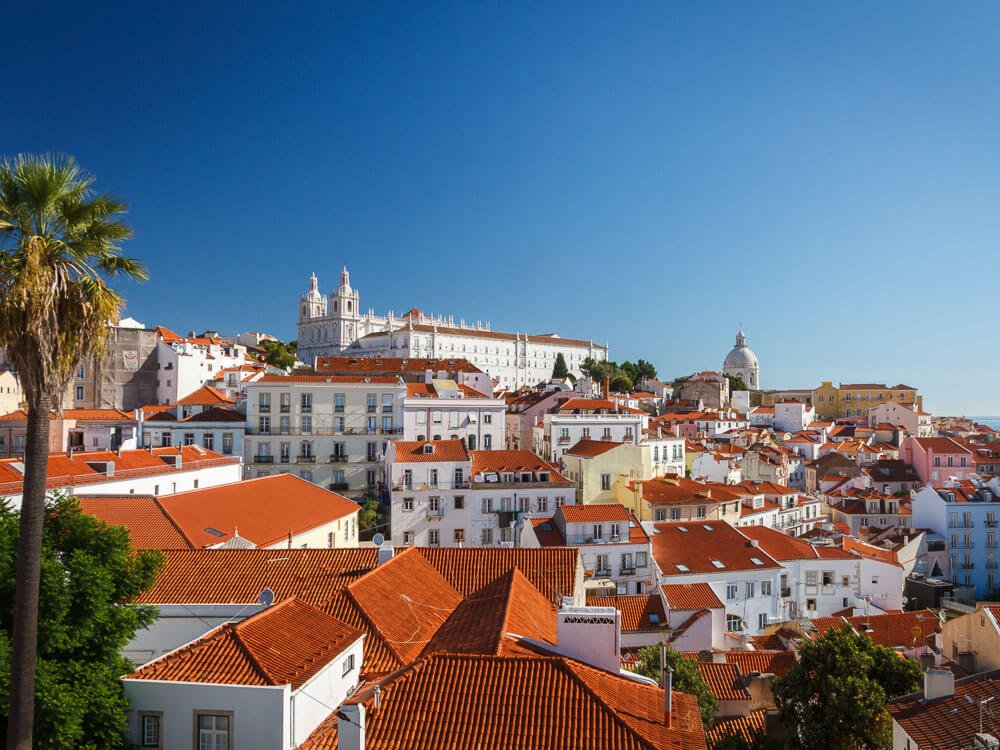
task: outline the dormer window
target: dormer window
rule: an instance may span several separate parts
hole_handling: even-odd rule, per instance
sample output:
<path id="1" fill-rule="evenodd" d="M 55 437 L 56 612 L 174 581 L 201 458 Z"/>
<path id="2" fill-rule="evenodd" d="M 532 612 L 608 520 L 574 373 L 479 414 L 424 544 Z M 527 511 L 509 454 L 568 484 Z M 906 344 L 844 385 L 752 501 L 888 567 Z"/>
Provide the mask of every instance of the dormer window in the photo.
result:
<path id="1" fill-rule="evenodd" d="M 432 443 L 427 443 L 423 445 L 422 452 L 425 454 L 432 454 L 434 451 L 434 447 Z"/>

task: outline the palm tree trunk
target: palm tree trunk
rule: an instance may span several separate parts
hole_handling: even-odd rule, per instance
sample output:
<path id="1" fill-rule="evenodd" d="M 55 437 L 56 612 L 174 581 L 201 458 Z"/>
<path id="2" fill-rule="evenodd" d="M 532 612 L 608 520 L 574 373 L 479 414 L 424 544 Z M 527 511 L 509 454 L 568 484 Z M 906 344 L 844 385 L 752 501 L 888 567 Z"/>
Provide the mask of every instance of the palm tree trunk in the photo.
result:
<path id="1" fill-rule="evenodd" d="M 29 407 L 27 423 L 24 461 L 25 465 L 17 560 L 11 663 L 11 681 L 7 739 L 7 750 L 31 750 L 32 740 L 39 605 L 39 591 L 43 527 L 45 506 L 51 400 L 48 396 L 39 396 Z"/>

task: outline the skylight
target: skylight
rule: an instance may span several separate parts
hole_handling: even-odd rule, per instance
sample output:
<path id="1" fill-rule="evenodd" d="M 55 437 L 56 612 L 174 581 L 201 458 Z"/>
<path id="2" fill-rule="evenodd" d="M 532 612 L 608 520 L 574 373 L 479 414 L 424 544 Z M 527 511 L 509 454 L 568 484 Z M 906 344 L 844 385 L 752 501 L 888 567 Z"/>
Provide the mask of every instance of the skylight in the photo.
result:
<path id="1" fill-rule="evenodd" d="M 763 566 L 765 563 L 760 559 L 756 557 L 751 557 L 750 559 L 753 564 L 757 566 Z"/>
<path id="2" fill-rule="evenodd" d="M 552 529 L 552 525 L 547 522 L 542 524 L 541 523 L 540 527 L 542 531 L 551 531 Z"/>
<path id="3" fill-rule="evenodd" d="M 690 571 L 689 567 L 683 564 L 676 563 L 675 566 L 680 572 L 688 572 Z"/>
<path id="4" fill-rule="evenodd" d="M 218 537 L 222 537 L 226 535 L 223 532 L 211 527 L 206 527 L 204 530 L 208 533 Z"/>
<path id="5" fill-rule="evenodd" d="M 710 532 L 714 531 L 713 527 L 709 525 L 703 525 L 703 529 L 706 531 Z"/>
<path id="6" fill-rule="evenodd" d="M 683 526 L 679 526 L 678 529 L 680 532 L 684 532 L 685 533 L 688 531 L 687 527 Z"/>
<path id="7" fill-rule="evenodd" d="M 718 560 L 711 560 L 712 565 L 717 568 L 721 569 L 726 567 L 725 564 Z"/>

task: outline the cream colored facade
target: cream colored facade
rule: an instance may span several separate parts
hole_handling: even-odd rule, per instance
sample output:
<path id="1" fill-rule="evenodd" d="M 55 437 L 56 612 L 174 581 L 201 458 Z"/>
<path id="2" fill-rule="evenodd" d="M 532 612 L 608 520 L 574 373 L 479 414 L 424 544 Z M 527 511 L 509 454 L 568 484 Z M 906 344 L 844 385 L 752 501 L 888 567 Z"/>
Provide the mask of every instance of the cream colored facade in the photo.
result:
<path id="1" fill-rule="evenodd" d="M 978 610 L 947 621 L 942 626 L 942 643 L 945 656 L 957 662 L 971 674 L 1000 668 L 1000 625 L 992 607 L 985 607 Z"/>
<path id="2" fill-rule="evenodd" d="M 12 372 L 8 370 L 0 370 L 0 415 L 7 414 L 18 410 L 21 406 L 24 400 L 23 392 L 19 381 L 16 375 Z"/>
<path id="3" fill-rule="evenodd" d="M 684 466 L 684 438 L 664 437 L 638 445 L 620 444 L 597 455 L 589 456 L 574 455 L 568 452 L 561 457 L 565 475 L 576 483 L 578 503 L 586 504 L 619 502 L 639 513 L 634 506 L 632 493 L 628 488 L 629 482 L 645 480 L 668 473 L 681 473 Z"/>
<path id="4" fill-rule="evenodd" d="M 922 396 L 918 395 L 917 389 L 902 384 L 890 387 L 883 384 L 840 384 L 835 387 L 831 381 L 825 381 L 813 391 L 813 403 L 818 418 L 868 417 L 869 410 L 884 402 L 895 401 L 906 403 L 916 403 L 918 411 L 923 409 Z"/>

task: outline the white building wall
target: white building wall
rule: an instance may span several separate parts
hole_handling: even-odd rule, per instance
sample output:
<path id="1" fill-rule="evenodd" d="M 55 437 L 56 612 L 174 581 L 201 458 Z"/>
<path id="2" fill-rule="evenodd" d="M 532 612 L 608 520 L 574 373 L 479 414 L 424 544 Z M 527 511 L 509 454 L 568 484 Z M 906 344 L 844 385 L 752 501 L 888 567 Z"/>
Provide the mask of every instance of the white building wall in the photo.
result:
<path id="1" fill-rule="evenodd" d="M 262 610 L 262 606 L 255 602 L 242 604 L 157 604 L 157 619 L 148 627 L 138 632 L 123 650 L 123 655 L 136 665 L 144 664 L 184 645 L 200 637 L 214 628 L 231 621 L 240 621 Z"/>
<path id="2" fill-rule="evenodd" d="M 583 438 L 633 444 L 637 445 L 641 442 L 643 429 L 648 426 L 648 415 L 625 413 L 591 414 L 550 414 L 544 415 L 544 427 L 545 453 L 541 453 L 547 460 L 558 462 L 566 451 Z"/>
<path id="3" fill-rule="evenodd" d="M 403 398 L 403 440 L 462 439 L 471 450 L 482 449 L 501 449 L 505 447 L 506 407 L 503 399 L 477 399 Z"/>
<path id="4" fill-rule="evenodd" d="M 140 747 L 138 715 L 141 711 L 161 711 L 162 747 L 170 749 L 196 747 L 196 712 L 221 713 L 232 712 L 230 747 L 242 750 L 288 750 L 290 746 L 289 686 L 274 687 L 228 686 L 161 681 L 123 680 L 125 694 L 130 706 L 128 713 L 128 738 Z"/>
<path id="5" fill-rule="evenodd" d="M 705 582 L 710 584 L 724 604 L 726 615 L 735 615 L 741 618 L 744 624 L 744 633 L 752 635 L 761 633 L 760 620 L 761 615 L 766 615 L 769 624 L 779 621 L 783 615 L 780 599 L 779 576 L 780 568 L 755 571 L 720 571 L 716 573 L 684 574 L 677 574 L 664 570 L 659 581 L 664 584 Z M 766 581 L 771 584 L 771 595 L 761 594 L 761 584 Z M 747 583 L 754 583 L 754 597 L 747 597 Z M 736 596 L 731 598 L 728 595 L 730 585 L 736 585 Z"/>
<path id="6" fill-rule="evenodd" d="M 357 685 L 363 658 L 362 637 L 291 694 L 290 707 L 292 729 L 290 743 L 293 748 L 305 741 L 308 737 L 331 713 L 331 707 L 337 707 L 345 700 L 352 689 Z M 349 659 L 353 659 L 353 666 L 345 672 L 350 663 Z"/>

